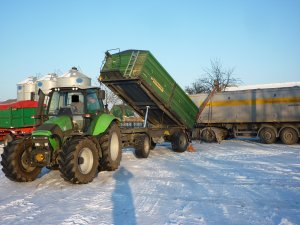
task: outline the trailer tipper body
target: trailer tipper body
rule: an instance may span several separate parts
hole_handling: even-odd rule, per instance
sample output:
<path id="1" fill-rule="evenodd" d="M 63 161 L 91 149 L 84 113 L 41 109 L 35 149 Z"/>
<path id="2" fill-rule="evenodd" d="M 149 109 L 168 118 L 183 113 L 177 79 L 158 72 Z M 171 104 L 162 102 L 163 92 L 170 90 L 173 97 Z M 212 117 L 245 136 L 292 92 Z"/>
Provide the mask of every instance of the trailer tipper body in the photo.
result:
<path id="1" fill-rule="evenodd" d="M 194 125 L 196 116 L 198 111 L 197 107 L 175 81 L 149 51 L 133 50 L 127 50 L 110 56 L 106 58 L 106 61 L 101 71 L 100 80 L 105 84 L 115 93 L 119 96 L 142 116 L 145 114 L 146 107 L 149 106 L 148 122 L 157 127 L 166 126 L 180 126 L 191 129 Z"/>
<path id="2" fill-rule="evenodd" d="M 195 124 L 195 119 L 199 109 L 149 51 L 139 50 L 128 50 L 112 54 L 107 52 L 104 64 L 101 70 L 99 80 L 103 83 L 129 105 L 143 118 L 150 123 L 142 129 L 126 129 L 122 130 L 123 137 L 123 143 L 129 143 L 139 135 L 146 135 L 150 138 L 152 143 L 159 142 L 158 140 L 167 140 L 171 141 L 173 149 L 177 151 L 184 151 L 187 146 L 187 141 Z M 126 135 L 134 133 L 134 136 Z"/>
<path id="3" fill-rule="evenodd" d="M 300 86 L 292 86 L 290 87 L 257 89 L 219 92 L 215 94 L 207 105 L 202 113 L 197 119 L 197 126 L 202 128 L 198 133 L 205 139 L 209 139 L 214 138 L 214 133 L 213 129 L 222 129 L 228 131 L 228 133 L 234 136 L 258 136 L 266 143 L 274 143 L 279 136 L 283 143 L 288 144 L 293 144 L 299 141 L 300 127 Z M 200 106 L 202 102 L 206 99 L 207 94 L 199 94 L 190 96 L 196 105 Z"/>

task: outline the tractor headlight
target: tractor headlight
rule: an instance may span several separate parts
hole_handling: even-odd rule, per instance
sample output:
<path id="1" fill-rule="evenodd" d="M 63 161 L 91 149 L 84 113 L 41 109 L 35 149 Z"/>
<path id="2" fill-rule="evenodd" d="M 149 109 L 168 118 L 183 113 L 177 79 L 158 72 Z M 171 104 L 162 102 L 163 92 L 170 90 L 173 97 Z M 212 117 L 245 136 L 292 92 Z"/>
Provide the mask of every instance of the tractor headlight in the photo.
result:
<path id="1" fill-rule="evenodd" d="M 35 147 L 38 147 L 42 145 L 39 143 L 34 143 Z"/>
<path id="2" fill-rule="evenodd" d="M 39 153 L 35 155 L 35 158 L 37 162 L 42 162 L 45 158 L 45 156 L 41 153 Z"/>

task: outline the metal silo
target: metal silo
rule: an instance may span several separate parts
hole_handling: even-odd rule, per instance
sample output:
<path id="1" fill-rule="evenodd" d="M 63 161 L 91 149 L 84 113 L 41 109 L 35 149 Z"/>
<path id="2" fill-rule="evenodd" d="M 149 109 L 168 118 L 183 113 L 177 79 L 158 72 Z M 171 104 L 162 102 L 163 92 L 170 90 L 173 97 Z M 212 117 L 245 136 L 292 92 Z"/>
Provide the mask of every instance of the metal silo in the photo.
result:
<path id="1" fill-rule="evenodd" d="M 40 89 L 46 94 L 48 94 L 51 88 L 56 87 L 57 87 L 57 83 L 58 75 L 55 73 L 50 73 L 45 76 L 41 78 L 39 78 L 36 82 L 36 94 L 37 94 L 39 89 Z"/>
<path id="2" fill-rule="evenodd" d="M 57 79 L 57 86 L 60 87 L 80 87 L 82 88 L 91 86 L 91 78 L 88 77 L 82 73 L 78 71 L 79 70 L 75 67 L 72 67 L 69 71 Z"/>
<path id="3" fill-rule="evenodd" d="M 18 83 L 17 86 L 17 99 L 18 101 L 25 100 L 34 100 L 35 98 L 35 85 L 37 78 L 38 77 L 29 76 L 31 77 L 29 77 L 23 81 Z"/>

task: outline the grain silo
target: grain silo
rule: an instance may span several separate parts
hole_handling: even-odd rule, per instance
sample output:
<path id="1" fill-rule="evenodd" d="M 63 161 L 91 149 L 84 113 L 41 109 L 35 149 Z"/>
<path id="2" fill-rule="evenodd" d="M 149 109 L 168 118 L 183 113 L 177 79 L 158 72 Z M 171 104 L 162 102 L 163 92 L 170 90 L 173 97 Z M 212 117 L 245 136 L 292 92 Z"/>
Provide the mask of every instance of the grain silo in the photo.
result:
<path id="1" fill-rule="evenodd" d="M 76 67 L 72 67 L 69 71 L 57 79 L 57 86 L 60 87 L 78 87 L 83 88 L 91 86 L 91 78 L 88 77 L 82 73 L 78 71 L 78 70 Z"/>
<path id="2" fill-rule="evenodd" d="M 48 94 L 51 88 L 56 87 L 57 87 L 57 83 L 58 75 L 55 73 L 50 73 L 40 78 L 36 81 L 36 94 L 37 94 L 39 89 L 40 89 L 46 94 Z"/>
<path id="3" fill-rule="evenodd" d="M 34 100 L 35 98 L 35 85 L 37 78 L 38 77 L 29 76 L 31 77 L 29 77 L 23 81 L 18 83 L 17 86 L 17 99 L 18 101 L 27 100 Z"/>

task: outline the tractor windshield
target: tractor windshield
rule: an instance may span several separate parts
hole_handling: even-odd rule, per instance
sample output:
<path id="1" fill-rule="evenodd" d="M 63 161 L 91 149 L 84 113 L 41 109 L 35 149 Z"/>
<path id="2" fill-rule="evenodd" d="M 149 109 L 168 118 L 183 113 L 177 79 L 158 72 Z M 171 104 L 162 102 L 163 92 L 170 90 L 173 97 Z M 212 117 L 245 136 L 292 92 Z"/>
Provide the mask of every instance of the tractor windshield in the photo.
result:
<path id="1" fill-rule="evenodd" d="M 59 92 L 55 91 L 52 95 L 51 100 L 49 107 L 49 114 L 56 115 L 61 113 L 64 112 L 64 114 L 83 114 L 84 112 L 84 97 L 82 93 L 80 92 L 62 92 L 64 91 Z"/>
<path id="2" fill-rule="evenodd" d="M 99 101 L 97 93 L 95 90 L 92 89 L 87 91 L 87 97 L 86 95 L 87 101 L 87 113 L 91 113 L 91 114 L 95 113 L 104 109 L 102 101 Z"/>

